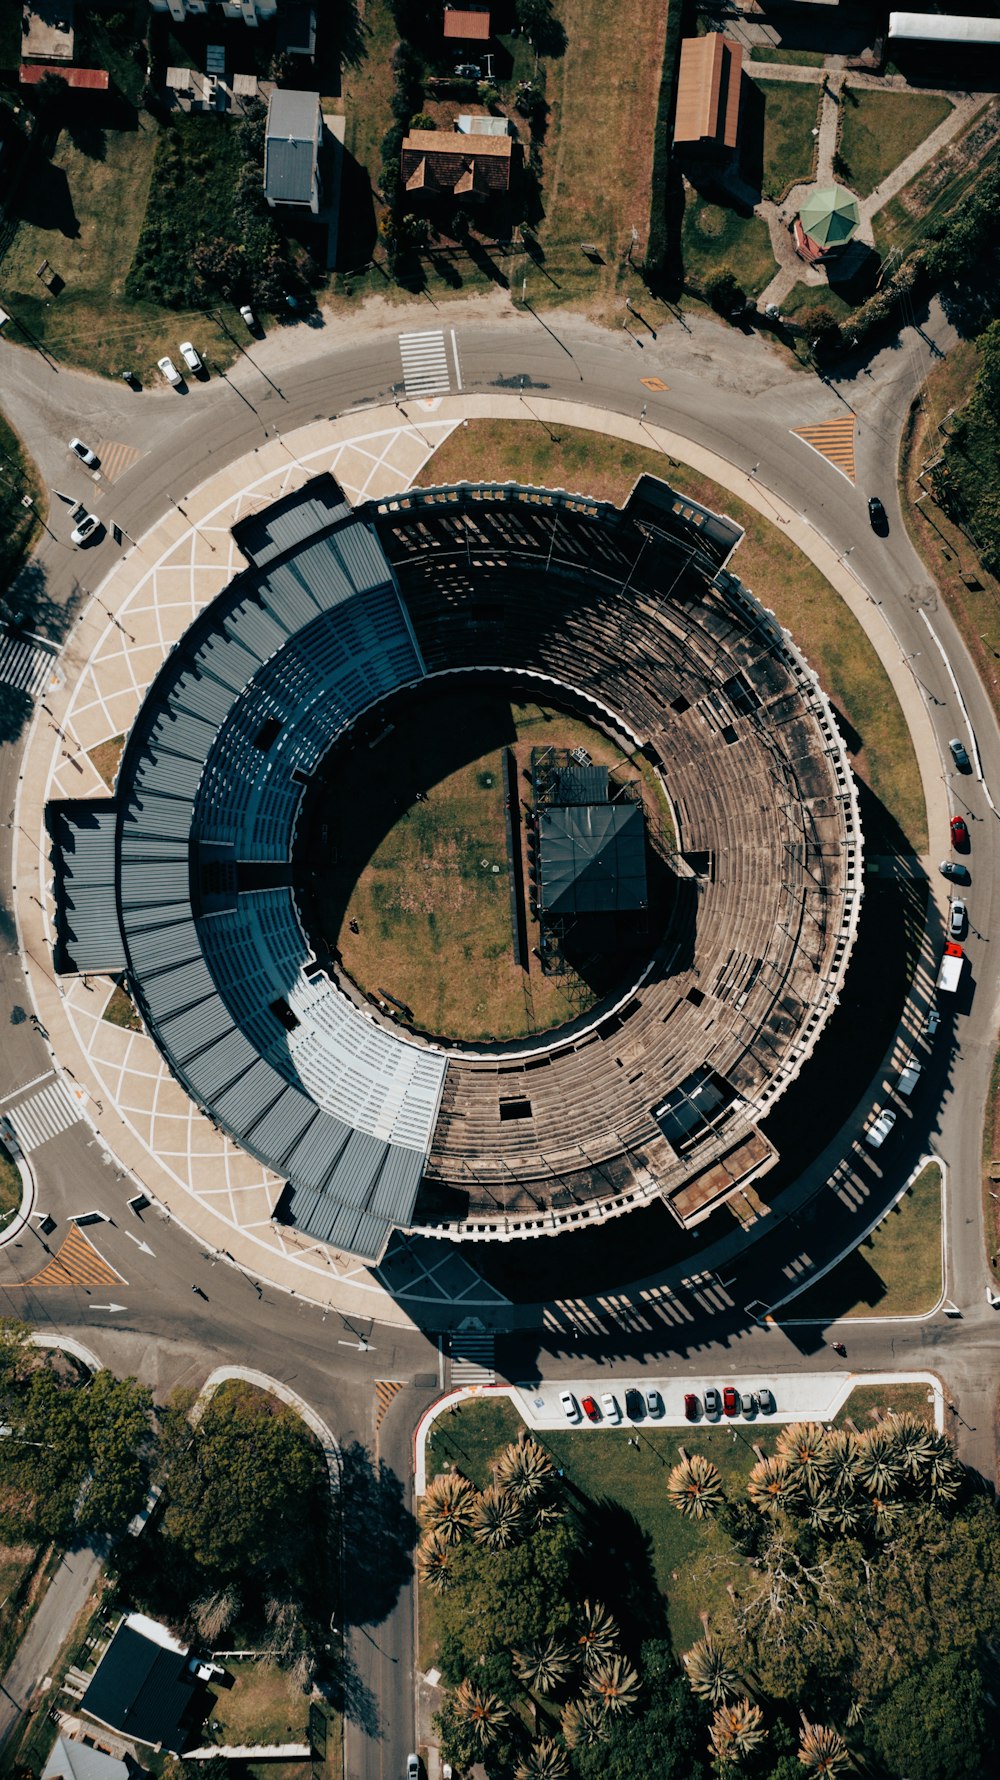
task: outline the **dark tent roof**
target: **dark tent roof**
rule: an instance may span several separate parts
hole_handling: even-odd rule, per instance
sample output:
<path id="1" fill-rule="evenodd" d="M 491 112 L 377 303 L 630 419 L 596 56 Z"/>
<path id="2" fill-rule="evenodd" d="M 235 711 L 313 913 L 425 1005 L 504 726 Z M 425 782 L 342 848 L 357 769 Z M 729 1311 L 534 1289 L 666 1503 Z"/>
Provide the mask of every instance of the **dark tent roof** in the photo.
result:
<path id="1" fill-rule="evenodd" d="M 195 1700 L 196 1683 L 188 1668 L 187 1653 L 161 1645 L 124 1621 L 119 1626 L 82 1699 L 82 1710 L 102 1723 L 141 1743 L 159 1745 L 176 1754 L 182 1750 L 186 1737 L 185 1720 Z"/>
<path id="2" fill-rule="evenodd" d="M 638 910 L 646 907 L 645 827 L 642 806 L 634 802 L 548 807 L 541 812 L 539 820 L 539 903 L 544 914 L 560 916 Z"/>

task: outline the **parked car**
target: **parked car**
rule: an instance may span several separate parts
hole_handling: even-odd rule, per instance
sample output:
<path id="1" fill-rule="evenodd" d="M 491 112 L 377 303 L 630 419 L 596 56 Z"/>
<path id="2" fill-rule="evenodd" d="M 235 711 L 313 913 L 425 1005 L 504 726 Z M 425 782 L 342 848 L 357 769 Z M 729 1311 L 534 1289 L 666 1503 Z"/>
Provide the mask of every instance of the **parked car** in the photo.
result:
<path id="1" fill-rule="evenodd" d="M 564 1414 L 569 1421 L 576 1422 L 582 1418 L 579 1406 L 573 1393 L 564 1390 L 560 1395 L 560 1401 Z"/>
<path id="2" fill-rule="evenodd" d="M 416 1753 L 411 1753 L 407 1756 L 406 1775 L 406 1780 L 419 1780 L 420 1766 L 419 1759 Z"/>
<path id="3" fill-rule="evenodd" d="M 663 1399 L 659 1390 L 655 1388 L 648 1388 L 645 1395 L 647 1412 L 652 1417 L 660 1417 L 664 1411 Z"/>
<path id="4" fill-rule="evenodd" d="M 613 1424 L 618 1424 L 622 1420 L 620 1407 L 614 1395 L 610 1393 L 603 1393 L 600 1400 L 603 1412 L 607 1420 Z"/>
<path id="5" fill-rule="evenodd" d="M 457 77 L 477 80 L 481 78 L 481 68 L 479 64 L 467 63 L 455 64 L 454 72 Z"/>
<path id="6" fill-rule="evenodd" d="M 768 1387 L 761 1387 L 757 1393 L 758 1407 L 761 1413 L 770 1415 L 775 1413 L 776 1405 L 772 1390 Z"/>
<path id="7" fill-rule="evenodd" d="M 723 1393 L 723 1406 L 725 1415 L 731 1417 L 739 1413 L 740 1404 L 739 1393 L 736 1388 L 730 1385 L 725 1387 Z"/>
<path id="8" fill-rule="evenodd" d="M 80 518 L 71 534 L 71 542 L 76 545 L 82 545 L 92 539 L 101 526 L 100 517 L 92 513 L 84 513 Z"/>
<path id="9" fill-rule="evenodd" d="M 696 1396 L 692 1393 L 686 1393 L 684 1397 L 684 1410 L 685 1416 L 688 1421 L 695 1421 L 697 1417 L 698 1407 L 698 1401 Z"/>
<path id="10" fill-rule="evenodd" d="M 941 874 L 957 882 L 965 883 L 969 881 L 969 874 L 965 865 L 959 862 L 941 861 L 939 868 Z"/>
<path id="11" fill-rule="evenodd" d="M 596 1423 L 601 1420 L 601 1413 L 595 1400 L 592 1396 L 585 1396 L 582 1401 L 582 1408 L 587 1417 L 591 1422 Z"/>
<path id="12" fill-rule="evenodd" d="M 125 369 L 120 372 L 120 376 L 131 389 L 136 390 L 140 387 L 138 378 L 132 369 Z"/>
<path id="13" fill-rule="evenodd" d="M 625 1397 L 626 1413 L 631 1420 L 636 1421 L 644 1419 L 646 1411 L 645 1400 L 642 1391 L 635 1387 L 631 1387 L 626 1390 Z"/>
<path id="14" fill-rule="evenodd" d="M 960 939 L 965 931 L 967 912 L 966 904 L 963 899 L 955 898 L 950 902 L 950 908 L 948 929 L 950 939 Z"/>
<path id="15" fill-rule="evenodd" d="M 158 368 L 168 383 L 173 387 L 179 386 L 182 381 L 181 375 L 168 355 L 158 360 Z"/>
<path id="16" fill-rule="evenodd" d="M 931 1009 L 928 1014 L 924 1030 L 924 1036 L 929 1039 L 934 1037 L 940 1025 L 941 1017 L 940 1012 L 936 1009 Z"/>
<path id="17" fill-rule="evenodd" d="M 706 1416 L 718 1416 L 721 1412 L 722 1405 L 719 1391 L 713 1387 L 708 1387 L 704 1394 L 704 1407 Z"/>
<path id="18" fill-rule="evenodd" d="M 91 468 L 97 468 L 100 461 L 98 455 L 79 438 L 73 438 L 68 442 L 70 451 L 74 453 L 82 463 Z"/>
<path id="19" fill-rule="evenodd" d="M 251 333 L 256 335 L 259 330 L 259 323 L 251 307 L 246 304 L 242 304 L 239 309 L 239 313 L 246 326 Z"/>
<path id="20" fill-rule="evenodd" d="M 193 372 L 200 372 L 203 368 L 203 361 L 192 343 L 189 341 L 180 343 L 179 351 L 187 367 Z"/>
<path id="21" fill-rule="evenodd" d="M 744 1417 L 748 1417 L 753 1414 L 756 1406 L 756 1400 L 753 1392 L 746 1391 L 741 1393 L 740 1402 L 741 1412 Z"/>
<path id="22" fill-rule="evenodd" d="M 970 762 L 967 750 L 959 738 L 952 738 L 949 742 L 949 747 L 955 764 L 961 772 L 966 772 L 971 770 Z"/>
<path id="23" fill-rule="evenodd" d="M 873 530 L 883 533 L 888 531 L 888 521 L 884 506 L 880 498 L 876 496 L 870 496 L 868 502 L 868 507 L 870 522 Z"/>
<path id="24" fill-rule="evenodd" d="M 965 821 L 961 816 L 955 815 L 950 819 L 950 828 L 952 845 L 957 848 L 963 850 L 967 849 L 970 844 L 969 830 Z"/>
<path id="25" fill-rule="evenodd" d="M 878 1116 L 865 1134 L 865 1140 L 869 1147 L 876 1149 L 880 1148 L 893 1130 L 896 1120 L 896 1113 L 890 1109 L 884 1109 Z"/>

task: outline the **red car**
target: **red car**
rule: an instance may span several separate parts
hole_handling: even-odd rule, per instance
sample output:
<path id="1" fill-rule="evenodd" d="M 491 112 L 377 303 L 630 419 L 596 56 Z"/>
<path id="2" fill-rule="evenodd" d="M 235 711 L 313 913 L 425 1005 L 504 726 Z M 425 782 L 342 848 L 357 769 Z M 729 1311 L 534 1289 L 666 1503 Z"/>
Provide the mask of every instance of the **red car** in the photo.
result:
<path id="1" fill-rule="evenodd" d="M 582 1399 L 582 1407 L 589 1420 L 594 1423 L 599 1422 L 601 1418 L 600 1411 L 593 1397 L 589 1396 Z"/>
<path id="2" fill-rule="evenodd" d="M 690 1421 L 695 1421 L 697 1414 L 697 1399 L 695 1395 L 691 1393 L 687 1393 L 684 1397 L 684 1411 L 686 1419 Z"/>
<path id="3" fill-rule="evenodd" d="M 951 840 L 954 847 L 964 850 L 968 849 L 970 844 L 969 833 L 965 820 L 960 816 L 955 815 L 951 819 L 950 824 Z"/>
<path id="4" fill-rule="evenodd" d="M 740 1400 L 739 1393 L 735 1387 L 729 1386 L 724 1388 L 723 1397 L 724 1412 L 726 1416 L 734 1416 L 738 1414 L 740 1409 Z"/>

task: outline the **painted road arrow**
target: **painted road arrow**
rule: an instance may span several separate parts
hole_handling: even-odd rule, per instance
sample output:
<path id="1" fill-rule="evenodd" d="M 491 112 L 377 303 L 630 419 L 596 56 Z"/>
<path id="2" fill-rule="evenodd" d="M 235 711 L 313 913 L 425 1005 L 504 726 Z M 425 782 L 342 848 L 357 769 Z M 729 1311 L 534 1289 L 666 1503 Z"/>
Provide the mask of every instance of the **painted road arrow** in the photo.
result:
<path id="1" fill-rule="evenodd" d="M 141 1251 L 155 1258 L 155 1253 L 147 1242 L 129 1231 L 125 1230 L 123 1233 L 131 1240 L 132 1240 Z"/>
<path id="2" fill-rule="evenodd" d="M 91 1304 L 88 1308 L 92 1311 L 121 1312 L 125 1311 L 127 1306 L 115 1303 L 110 1303 L 105 1305 Z"/>

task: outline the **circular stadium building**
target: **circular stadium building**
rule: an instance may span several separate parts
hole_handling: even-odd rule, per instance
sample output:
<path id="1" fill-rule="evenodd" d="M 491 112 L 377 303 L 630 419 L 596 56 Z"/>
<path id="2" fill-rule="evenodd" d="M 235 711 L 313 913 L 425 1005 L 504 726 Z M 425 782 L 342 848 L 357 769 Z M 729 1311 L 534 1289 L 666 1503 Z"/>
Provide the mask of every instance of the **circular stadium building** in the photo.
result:
<path id="1" fill-rule="evenodd" d="M 233 528 L 246 566 L 187 630 L 150 687 L 124 752 L 113 799 L 48 805 L 57 913 L 57 971 L 118 973 L 173 1074 L 207 1117 L 287 1184 L 274 1215 L 311 1239 L 376 1263 L 397 1228 L 478 1241 L 553 1234 L 660 1199 L 682 1226 L 696 1223 L 766 1173 L 777 1157 L 761 1123 L 810 1058 L 837 997 L 853 946 L 862 896 L 862 841 L 854 782 L 828 702 L 791 640 L 729 569 L 740 528 L 644 476 L 622 508 L 558 491 L 506 484 L 420 489 L 352 509 L 327 475 Z M 456 744 L 469 792 L 491 800 L 492 838 L 441 793 L 431 766 L 443 727 Z M 435 909 L 494 922 L 491 950 L 445 947 Z M 359 922 L 353 887 L 372 854 L 379 870 Z M 525 721 L 506 730 L 489 713 L 514 709 Z"/>

